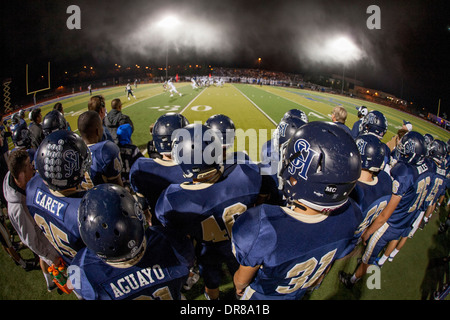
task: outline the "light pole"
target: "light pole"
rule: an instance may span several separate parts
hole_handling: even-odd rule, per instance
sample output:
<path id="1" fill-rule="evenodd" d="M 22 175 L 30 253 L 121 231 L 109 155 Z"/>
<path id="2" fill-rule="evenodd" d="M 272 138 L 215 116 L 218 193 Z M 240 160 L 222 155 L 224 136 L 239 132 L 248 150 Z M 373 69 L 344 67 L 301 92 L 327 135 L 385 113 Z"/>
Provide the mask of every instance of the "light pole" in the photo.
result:
<path id="1" fill-rule="evenodd" d="M 181 24 L 180 20 L 175 16 L 171 15 L 167 15 L 169 16 L 166 16 L 161 20 L 157 23 L 157 26 L 162 29 L 162 33 L 166 38 L 166 81 L 168 78 L 168 58 L 169 42 L 174 39 L 171 38 L 173 38 L 173 34 L 172 32 L 175 28 Z"/>

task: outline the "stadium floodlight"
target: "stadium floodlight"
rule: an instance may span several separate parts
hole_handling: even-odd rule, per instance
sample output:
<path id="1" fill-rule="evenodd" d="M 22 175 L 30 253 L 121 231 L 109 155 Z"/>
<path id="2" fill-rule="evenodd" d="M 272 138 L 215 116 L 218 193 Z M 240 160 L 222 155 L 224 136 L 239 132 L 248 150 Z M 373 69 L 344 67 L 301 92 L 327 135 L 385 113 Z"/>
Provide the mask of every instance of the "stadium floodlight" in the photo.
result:
<path id="1" fill-rule="evenodd" d="M 341 91 L 342 95 L 344 93 L 345 73 L 345 65 L 351 62 L 357 61 L 362 58 L 363 54 L 362 50 L 355 45 L 351 39 L 345 36 L 338 36 L 336 37 L 330 38 L 324 43 L 323 50 L 323 54 L 327 56 L 329 60 L 337 63 L 341 63 L 343 67 L 342 86 Z"/>
<path id="2" fill-rule="evenodd" d="M 361 57 L 361 51 L 348 37 L 342 36 L 331 39 L 325 43 L 325 51 L 328 52 L 334 56 L 334 58 L 337 62 L 346 63 L 357 60 Z"/>
<path id="3" fill-rule="evenodd" d="M 169 30 L 181 24 L 181 22 L 178 18 L 178 17 L 173 15 L 170 15 L 166 16 L 157 23 L 158 26 L 167 29 L 165 30 Z"/>
<path id="4" fill-rule="evenodd" d="M 342 34 L 324 35 L 319 34 L 314 37 L 311 37 L 301 42 L 301 46 L 300 50 L 302 51 L 303 58 L 305 58 L 310 62 L 324 64 L 346 64 L 358 61 L 367 56 L 366 53 L 354 43 L 350 36 Z"/>

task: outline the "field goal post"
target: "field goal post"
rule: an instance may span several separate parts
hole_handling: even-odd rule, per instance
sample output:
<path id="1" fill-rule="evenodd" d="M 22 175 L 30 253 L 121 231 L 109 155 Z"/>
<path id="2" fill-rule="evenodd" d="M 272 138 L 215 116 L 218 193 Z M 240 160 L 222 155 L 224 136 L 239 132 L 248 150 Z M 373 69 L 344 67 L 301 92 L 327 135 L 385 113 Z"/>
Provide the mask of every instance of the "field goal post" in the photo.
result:
<path id="1" fill-rule="evenodd" d="M 29 67 L 27 63 L 26 66 L 26 91 L 27 95 L 29 95 L 33 94 L 33 99 L 35 106 L 36 104 L 36 93 L 44 91 L 49 90 L 51 89 L 50 72 L 50 62 L 48 62 L 47 69 L 48 86 L 46 88 L 42 88 L 37 90 L 31 91 L 29 91 Z"/>

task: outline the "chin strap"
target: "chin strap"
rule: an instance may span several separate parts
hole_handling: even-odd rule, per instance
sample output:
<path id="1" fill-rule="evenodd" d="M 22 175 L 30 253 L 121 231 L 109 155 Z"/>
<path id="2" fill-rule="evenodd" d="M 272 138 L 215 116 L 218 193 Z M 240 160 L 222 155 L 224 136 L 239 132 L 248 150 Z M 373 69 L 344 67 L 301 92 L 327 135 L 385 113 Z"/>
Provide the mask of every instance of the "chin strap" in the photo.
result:
<path id="1" fill-rule="evenodd" d="M 290 204 L 301 210 L 306 211 L 306 207 L 300 203 L 296 201 L 290 201 Z"/>

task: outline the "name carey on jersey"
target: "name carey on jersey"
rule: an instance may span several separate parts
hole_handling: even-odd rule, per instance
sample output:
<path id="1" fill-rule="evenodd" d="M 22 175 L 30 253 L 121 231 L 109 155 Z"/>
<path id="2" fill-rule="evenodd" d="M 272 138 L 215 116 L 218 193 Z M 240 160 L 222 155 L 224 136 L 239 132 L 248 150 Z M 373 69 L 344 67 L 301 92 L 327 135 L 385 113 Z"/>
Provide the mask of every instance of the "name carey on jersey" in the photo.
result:
<path id="1" fill-rule="evenodd" d="M 55 217 L 61 220 L 64 220 L 65 211 L 66 211 L 68 204 L 62 200 L 55 197 L 46 192 L 39 188 L 37 188 L 34 199 L 34 203 L 38 206 L 50 213 Z"/>
<path id="2" fill-rule="evenodd" d="M 166 276 L 163 270 L 160 266 L 156 264 L 157 265 L 143 269 L 138 270 L 116 279 L 109 283 L 109 289 L 107 286 L 105 289 L 116 298 L 119 298 L 128 295 L 132 294 L 136 291 L 148 286 L 154 285 L 156 281 L 157 282 L 164 279 Z"/>

